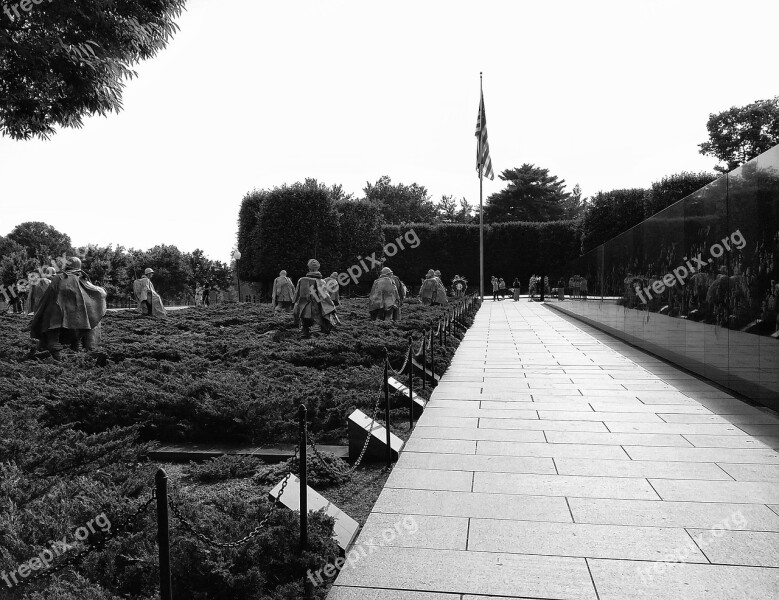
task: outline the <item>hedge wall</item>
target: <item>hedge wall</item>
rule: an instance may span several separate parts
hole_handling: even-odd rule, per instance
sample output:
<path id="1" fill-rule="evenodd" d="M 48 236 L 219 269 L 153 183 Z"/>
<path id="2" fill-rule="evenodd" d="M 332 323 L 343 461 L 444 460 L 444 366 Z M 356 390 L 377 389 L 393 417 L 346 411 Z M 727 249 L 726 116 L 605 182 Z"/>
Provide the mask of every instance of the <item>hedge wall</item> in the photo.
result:
<path id="1" fill-rule="evenodd" d="M 580 234 L 577 224 L 572 221 L 541 222 L 508 222 L 484 226 L 485 273 L 486 285 L 493 274 L 504 278 L 509 286 L 515 277 L 519 277 L 525 292 L 531 275 L 549 271 L 579 256 Z M 451 224 L 412 224 L 408 225 L 384 225 L 385 244 L 393 241 L 413 229 L 420 241 L 416 248 L 407 247 L 385 263 L 416 292 L 418 286 L 428 269 L 440 269 L 446 284 L 456 274 L 464 275 L 474 287 L 478 287 L 479 265 L 479 225 Z"/>

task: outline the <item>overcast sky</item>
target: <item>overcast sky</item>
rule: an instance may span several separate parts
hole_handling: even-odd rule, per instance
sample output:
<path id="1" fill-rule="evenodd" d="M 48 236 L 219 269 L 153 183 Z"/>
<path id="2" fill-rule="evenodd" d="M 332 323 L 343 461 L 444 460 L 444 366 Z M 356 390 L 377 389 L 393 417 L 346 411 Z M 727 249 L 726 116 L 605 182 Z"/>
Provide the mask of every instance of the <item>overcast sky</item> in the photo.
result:
<path id="1" fill-rule="evenodd" d="M 121 114 L 87 119 L 84 129 L 60 131 L 51 141 L 18 142 L 0 137 L 0 235 L 22 221 L 42 220 L 69 234 L 75 246 L 91 243 L 147 248 L 160 243 L 174 244 L 183 250 L 204 249 L 211 258 L 227 261 L 235 241 L 240 200 L 252 188 L 268 188 L 313 177 L 361 196 L 363 185 L 387 173 L 394 182 L 424 184 L 435 200 L 448 193 L 478 203 L 474 132 L 479 98 L 479 71 L 483 71 L 489 141 L 496 174 L 526 162 L 542 166 L 572 186 L 579 182 L 585 196 L 620 187 L 644 187 L 666 175 L 686 170 L 711 170 L 716 160 L 699 155 L 697 144 L 706 141 L 708 114 L 778 95 L 775 42 L 778 1 L 524 1 L 395 0 L 391 2 L 341 1 L 190 0 L 174 41 L 154 59 L 138 66 L 139 77 L 127 84 Z M 505 186 L 497 179 L 484 182 L 484 198 Z"/>

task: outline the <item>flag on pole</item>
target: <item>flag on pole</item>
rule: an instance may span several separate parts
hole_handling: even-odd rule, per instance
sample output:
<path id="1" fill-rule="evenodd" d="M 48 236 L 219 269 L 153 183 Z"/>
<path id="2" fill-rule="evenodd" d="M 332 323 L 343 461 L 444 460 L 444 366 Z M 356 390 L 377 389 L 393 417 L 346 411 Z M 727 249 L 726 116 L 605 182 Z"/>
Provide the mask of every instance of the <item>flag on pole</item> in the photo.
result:
<path id="1" fill-rule="evenodd" d="M 477 138 L 477 173 L 483 166 L 483 175 L 493 181 L 494 177 L 487 136 L 485 107 L 484 106 L 483 92 L 482 91 L 475 135 Z"/>

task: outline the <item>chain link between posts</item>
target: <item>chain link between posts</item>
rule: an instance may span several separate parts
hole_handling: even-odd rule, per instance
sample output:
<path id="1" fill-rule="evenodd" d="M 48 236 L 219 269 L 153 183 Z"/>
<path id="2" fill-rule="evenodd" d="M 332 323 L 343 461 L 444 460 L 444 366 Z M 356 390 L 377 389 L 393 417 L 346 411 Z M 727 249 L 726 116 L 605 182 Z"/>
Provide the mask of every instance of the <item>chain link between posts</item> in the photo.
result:
<path id="1" fill-rule="evenodd" d="M 174 517 L 177 519 L 182 528 L 196 537 L 204 543 L 213 547 L 224 548 L 235 548 L 246 544 L 260 534 L 262 530 L 277 508 L 279 502 L 293 473 L 288 473 L 283 480 L 278 494 L 275 499 L 270 509 L 251 532 L 239 539 L 231 542 L 221 542 L 214 539 L 197 530 L 193 524 L 187 519 L 182 514 L 177 503 L 170 496 L 168 499 L 168 504 Z M 298 447 L 296 447 L 294 460 L 298 453 Z"/>
<path id="2" fill-rule="evenodd" d="M 150 496 L 145 502 L 141 503 L 133 514 L 110 528 L 100 540 L 81 551 L 44 570 L 38 571 L 30 577 L 21 581 L 14 587 L 19 588 L 23 587 L 43 578 L 48 578 L 67 567 L 76 565 L 93 552 L 104 547 L 107 542 L 121 534 L 125 533 L 124 529 L 130 522 L 134 522 L 139 515 L 146 511 L 152 502 L 156 499 L 156 495 L 153 489 Z"/>

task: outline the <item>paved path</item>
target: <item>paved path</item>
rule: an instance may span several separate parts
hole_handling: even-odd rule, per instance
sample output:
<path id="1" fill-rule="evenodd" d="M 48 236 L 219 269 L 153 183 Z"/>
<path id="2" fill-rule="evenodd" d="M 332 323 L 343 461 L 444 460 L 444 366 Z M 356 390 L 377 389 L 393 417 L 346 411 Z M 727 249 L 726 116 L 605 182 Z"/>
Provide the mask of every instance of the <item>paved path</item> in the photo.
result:
<path id="1" fill-rule="evenodd" d="M 779 454 L 773 450 L 779 435 L 779 419 L 653 357 L 535 303 L 508 301 L 484 304 L 418 424 L 330 594 L 328 600 L 478 600 L 516 598 L 623 600 L 779 599 Z"/>

